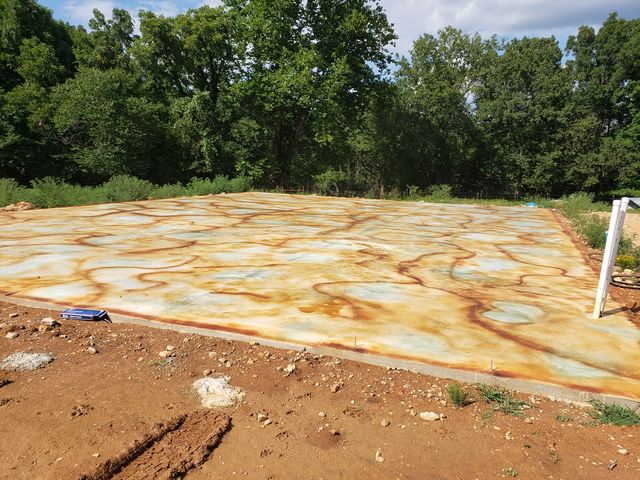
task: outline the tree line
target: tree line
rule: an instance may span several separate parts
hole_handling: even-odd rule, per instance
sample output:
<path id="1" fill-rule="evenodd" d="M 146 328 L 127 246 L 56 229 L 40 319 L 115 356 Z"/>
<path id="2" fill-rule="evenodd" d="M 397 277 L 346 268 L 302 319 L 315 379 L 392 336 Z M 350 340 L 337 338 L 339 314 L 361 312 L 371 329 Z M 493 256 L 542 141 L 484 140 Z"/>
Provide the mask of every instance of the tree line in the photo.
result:
<path id="1" fill-rule="evenodd" d="M 260 188 L 316 188 L 326 192 L 372 194 L 450 188 L 465 195 L 560 195 L 580 190 L 600 194 L 619 189 L 640 189 L 640 19 L 623 19 L 612 13 L 598 30 L 582 25 L 562 49 L 554 37 L 501 39 L 464 33 L 452 27 L 417 38 L 407 58 L 390 55 L 396 35 L 382 7 L 373 0 L 224 0 L 222 7 L 203 6 L 172 17 L 139 11 L 139 33 L 129 12 L 114 8 L 109 18 L 96 9 L 87 29 L 54 19 L 51 11 L 32 0 L 0 0 L 0 176 L 26 183 L 50 176 L 81 185 L 97 185 L 116 175 L 132 175 L 158 184 L 188 182 L 192 177 L 243 176 Z"/>

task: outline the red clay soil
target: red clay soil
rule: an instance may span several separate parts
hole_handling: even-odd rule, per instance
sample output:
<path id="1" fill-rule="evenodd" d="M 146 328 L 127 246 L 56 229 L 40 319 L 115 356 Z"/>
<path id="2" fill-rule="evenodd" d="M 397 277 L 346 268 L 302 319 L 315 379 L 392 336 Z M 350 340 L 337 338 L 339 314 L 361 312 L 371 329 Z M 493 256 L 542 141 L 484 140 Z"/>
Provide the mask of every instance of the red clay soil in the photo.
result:
<path id="1" fill-rule="evenodd" d="M 473 402 L 462 408 L 453 408 L 446 392 L 447 380 L 299 352 L 279 350 L 258 345 L 130 325 L 68 321 L 49 331 L 38 330 L 42 317 L 56 317 L 57 313 L 0 303 L 0 359 L 16 351 L 51 352 L 56 359 L 45 368 L 30 372 L 0 372 L 0 378 L 9 381 L 0 388 L 0 479 L 62 479 L 93 478 L 109 464 L 124 458 L 125 478 L 168 478 L 209 479 L 488 479 L 516 477 L 526 479 L 640 479 L 640 427 L 601 426 L 590 417 L 590 409 L 523 394 L 515 395 L 531 405 L 520 418 L 491 410 L 473 385 L 463 385 Z M 245 390 L 245 401 L 234 407 L 212 410 L 211 416 L 201 414 L 201 405 L 190 385 L 207 370 L 230 377 L 230 383 Z M 433 412 L 446 416 L 434 422 L 421 419 L 420 412 Z M 168 361 L 158 355 L 170 344 L 176 356 Z M 127 453 L 151 437 L 151 441 L 134 456 Z M 282 370 L 292 363 L 296 368 L 289 376 Z M 12 330 L 19 334 L 15 339 L 4 338 Z M 225 417 L 231 417 L 232 428 L 225 426 Z"/>

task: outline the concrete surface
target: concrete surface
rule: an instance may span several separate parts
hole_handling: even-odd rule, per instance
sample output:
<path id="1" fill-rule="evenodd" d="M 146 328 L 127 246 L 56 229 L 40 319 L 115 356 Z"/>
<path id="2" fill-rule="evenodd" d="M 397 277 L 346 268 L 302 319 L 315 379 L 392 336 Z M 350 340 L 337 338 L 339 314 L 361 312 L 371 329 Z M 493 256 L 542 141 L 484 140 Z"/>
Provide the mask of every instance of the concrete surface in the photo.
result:
<path id="1" fill-rule="evenodd" d="M 640 332 L 614 301 L 607 302 L 608 315 L 596 322 L 590 319 L 597 279 L 551 211 L 510 207 L 429 204 L 250 193 L 0 214 L 0 292 L 9 298 L 41 301 L 63 306 L 88 306 L 147 321 L 194 327 L 288 343 L 323 347 L 456 370 L 638 400 L 640 396 Z"/>

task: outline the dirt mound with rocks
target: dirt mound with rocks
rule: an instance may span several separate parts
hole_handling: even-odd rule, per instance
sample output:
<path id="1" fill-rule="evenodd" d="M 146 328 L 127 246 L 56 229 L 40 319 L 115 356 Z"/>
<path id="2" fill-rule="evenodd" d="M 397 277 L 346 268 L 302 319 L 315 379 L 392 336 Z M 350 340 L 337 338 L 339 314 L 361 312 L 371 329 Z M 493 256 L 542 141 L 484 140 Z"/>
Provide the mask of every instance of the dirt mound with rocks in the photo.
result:
<path id="1" fill-rule="evenodd" d="M 20 202 L 18 202 L 14 204 L 10 204 L 4 207 L 0 208 L 0 212 L 8 212 L 21 211 L 35 209 L 36 207 L 32 204 L 28 202 L 24 201 Z"/>

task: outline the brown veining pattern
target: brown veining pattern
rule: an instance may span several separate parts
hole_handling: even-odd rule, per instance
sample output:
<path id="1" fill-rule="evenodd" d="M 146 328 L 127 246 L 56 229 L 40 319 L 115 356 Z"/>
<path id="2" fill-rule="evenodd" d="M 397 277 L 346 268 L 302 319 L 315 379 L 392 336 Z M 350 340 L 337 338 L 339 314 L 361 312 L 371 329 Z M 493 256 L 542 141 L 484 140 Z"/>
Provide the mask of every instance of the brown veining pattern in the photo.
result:
<path id="1" fill-rule="evenodd" d="M 0 292 L 17 297 L 44 300 L 62 305 L 91 306 L 142 318 L 246 334 L 305 344 L 321 344 L 486 373 L 493 361 L 496 375 L 541 381 L 640 400 L 640 333 L 613 301 L 607 307 L 614 313 L 596 322 L 589 318 L 597 279 L 550 210 L 462 205 L 443 205 L 250 193 L 0 214 Z"/>

